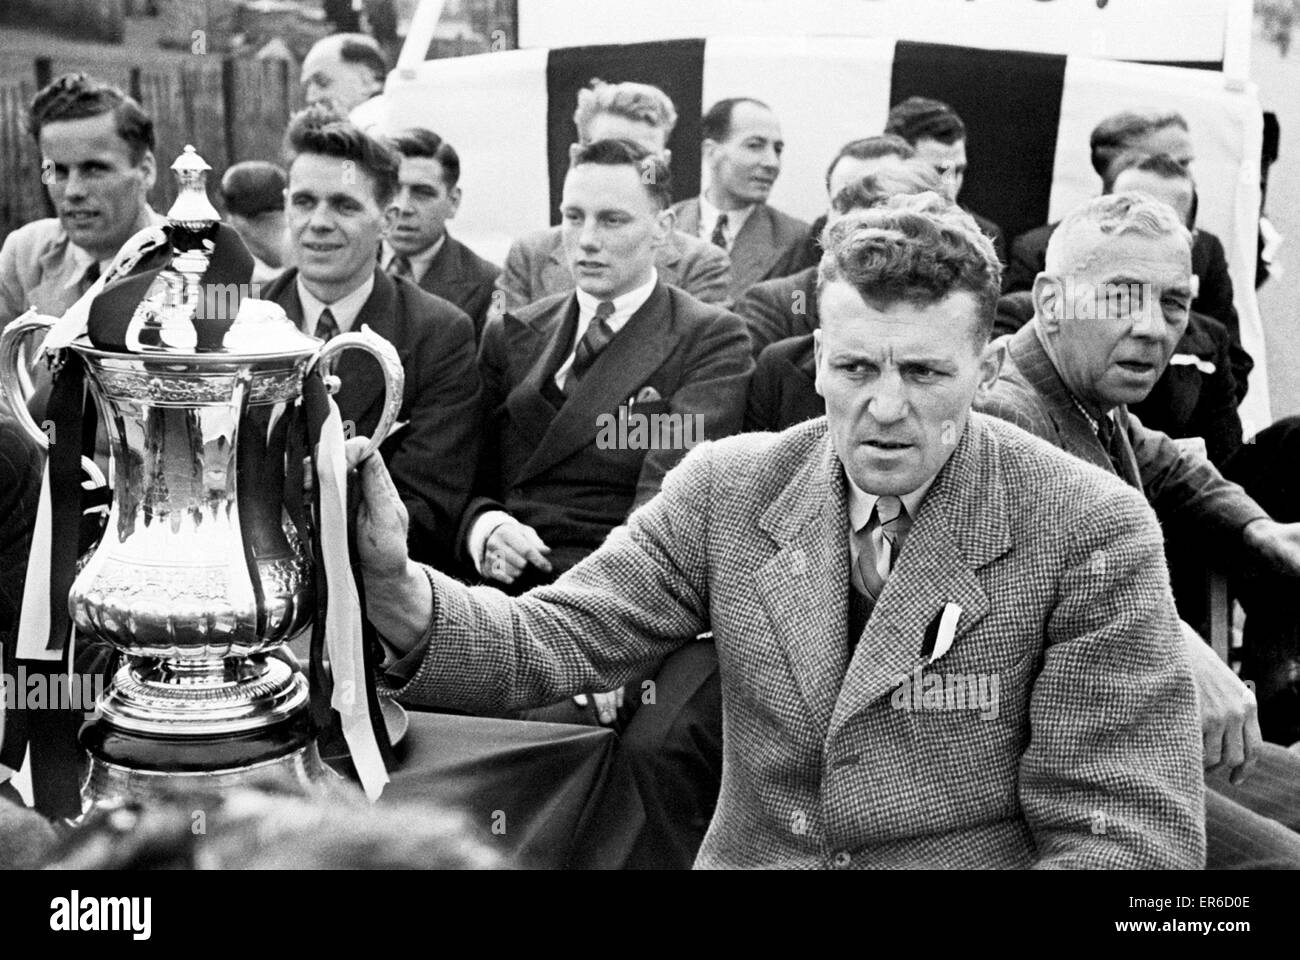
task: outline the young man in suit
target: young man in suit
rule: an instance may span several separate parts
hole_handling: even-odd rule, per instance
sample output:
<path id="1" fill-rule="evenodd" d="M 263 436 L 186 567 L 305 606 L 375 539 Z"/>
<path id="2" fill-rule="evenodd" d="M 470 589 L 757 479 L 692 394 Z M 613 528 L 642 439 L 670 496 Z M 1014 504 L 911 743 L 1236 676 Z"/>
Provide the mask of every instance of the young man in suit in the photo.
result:
<path id="1" fill-rule="evenodd" d="M 1048 269 L 1034 282 L 1035 318 L 1011 338 L 999 382 L 981 401 L 981 408 L 1016 423 L 1067 452 L 1118 477 L 1146 496 L 1166 531 L 1204 556 L 1234 566 L 1274 563 L 1300 576 L 1300 524 L 1278 525 L 1240 487 L 1225 480 L 1213 465 L 1132 417 L 1125 405 L 1144 399 L 1162 373 L 1186 325 L 1192 294 L 1191 237 L 1170 206 L 1142 194 L 1111 194 L 1086 203 L 1064 219 L 1048 247 Z M 1300 868 L 1300 837 L 1283 826 L 1300 827 L 1300 758 L 1261 740 L 1255 696 L 1185 622 L 1182 640 L 1197 679 L 1207 773 L 1207 823 L 1210 867 L 1247 867 L 1281 863 Z"/>
<path id="2" fill-rule="evenodd" d="M 590 554 L 638 507 L 656 496 L 664 476 L 694 444 L 738 431 L 751 360 L 743 322 L 663 282 L 656 269 L 656 250 L 670 238 L 670 174 L 661 156 L 625 140 L 602 140 L 578 149 L 564 184 L 562 238 L 576 287 L 489 322 L 478 359 L 484 384 L 485 437 L 475 494 L 461 524 L 461 554 L 483 579 L 515 592 L 551 580 Z M 720 731 L 715 654 L 705 641 L 691 645 L 658 668 L 646 666 L 659 691 L 652 705 L 639 704 L 623 732 L 622 747 L 638 779 L 648 818 L 633 865 L 686 866 L 693 858 L 716 799 Z M 595 712 L 612 723 L 622 693 L 596 687 Z M 566 702 L 534 719 L 582 719 Z M 637 684 L 625 714 L 645 691 Z"/>
<path id="3" fill-rule="evenodd" d="M 309 108 L 291 119 L 286 144 L 292 159 L 288 170 L 287 213 L 291 251 L 296 265 L 262 290 L 262 298 L 278 302 L 304 331 L 324 339 L 366 325 L 397 348 L 407 378 L 397 426 L 381 448 L 411 516 L 409 550 L 427 562 L 450 566 L 455 528 L 468 498 L 480 443 L 480 383 L 476 365 L 473 325 L 462 310 L 403 279 L 390 278 L 377 264 L 380 241 L 387 229 L 385 212 L 398 186 L 399 159 L 391 149 L 325 109 Z M 384 380 L 377 360 L 360 350 L 342 354 L 335 369 L 343 384 L 336 398 L 342 419 L 357 433 L 369 433 L 377 424 L 384 400 Z"/>
<path id="4" fill-rule="evenodd" d="M 770 206 L 766 201 L 780 173 L 784 142 L 777 117 L 766 104 L 751 98 L 728 98 L 715 103 L 702 117 L 703 160 L 711 179 L 700 196 L 681 201 L 674 208 L 679 229 L 717 246 L 730 256 L 731 266 L 728 293 L 734 303 L 754 284 L 768 278 L 787 275 L 795 269 L 809 225 Z"/>
<path id="5" fill-rule="evenodd" d="M 470 588 L 411 562 L 400 550 L 401 509 L 378 460 L 360 464 L 365 502 L 358 535 L 370 613 L 393 653 L 386 680 L 402 698 L 504 709 L 619 683 L 704 629 L 712 629 L 718 652 L 726 720 L 723 790 L 696 865 L 705 867 L 1198 868 L 1204 865 L 1203 787 L 1195 693 L 1162 563 L 1159 530 L 1140 493 L 1010 425 L 969 411 L 973 400 L 996 382 L 1001 352 L 988 342 L 1001 277 L 993 247 L 967 215 L 932 197 L 899 197 L 886 207 L 847 216 L 831 228 L 822 278 L 817 374 L 828 416 L 777 434 L 747 434 L 698 447 L 668 476 L 659 495 L 556 583 L 517 600 Z M 954 689 L 972 677 L 998 681 L 999 693 L 975 708 Z"/>
<path id="6" fill-rule="evenodd" d="M 461 203 L 460 160 L 453 146 L 431 131 L 413 127 L 391 138 L 391 143 L 401 156 L 398 190 L 389 206 L 390 228 L 382 245 L 381 264 L 392 276 L 403 277 L 418 284 L 421 288 L 458 306 L 473 320 L 476 338 L 480 338 L 492 304 L 492 296 L 500 268 L 484 259 L 450 235 L 446 222 L 454 217 Z"/>
<path id="7" fill-rule="evenodd" d="M 967 170 L 966 127 L 956 111 L 947 103 L 929 98 L 914 96 L 892 106 L 883 133 L 900 136 L 914 148 L 918 159 L 930 164 L 944 182 L 945 194 L 950 202 L 957 203 Z M 1007 257 L 1006 244 L 1002 229 L 994 222 L 967 209 L 985 234 L 990 237 L 1001 262 L 1005 264 Z"/>
<path id="8" fill-rule="evenodd" d="M 590 88 L 579 91 L 574 120 L 579 141 L 570 150 L 605 139 L 626 139 L 663 158 L 666 167 L 671 164 L 671 151 L 666 147 L 677 121 L 676 109 L 664 91 L 650 85 L 631 82 L 612 84 L 594 81 Z M 503 309 L 516 309 L 555 294 L 574 290 L 574 281 L 564 248 L 560 225 L 524 235 L 513 242 L 497 285 L 503 296 Z M 683 290 L 702 301 L 728 307 L 735 301 L 728 295 L 729 260 L 724 251 L 675 227 L 656 251 L 655 266 L 662 281 Z"/>

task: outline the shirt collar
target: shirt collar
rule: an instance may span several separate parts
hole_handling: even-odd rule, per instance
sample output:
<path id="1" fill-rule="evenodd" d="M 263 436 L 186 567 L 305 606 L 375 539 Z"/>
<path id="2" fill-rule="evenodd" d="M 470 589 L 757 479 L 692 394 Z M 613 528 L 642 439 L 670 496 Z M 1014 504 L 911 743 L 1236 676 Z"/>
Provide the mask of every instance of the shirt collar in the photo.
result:
<path id="1" fill-rule="evenodd" d="M 724 212 L 712 204 L 702 192 L 700 196 L 700 236 L 707 239 L 712 237 L 719 215 Z M 730 242 L 734 240 L 757 205 L 751 204 L 740 209 L 725 211 L 728 219 L 724 232 Z"/>
<path id="2" fill-rule="evenodd" d="M 296 280 L 296 286 L 303 313 L 303 330 L 313 336 L 321 314 L 325 308 L 329 307 L 340 332 L 349 331 L 354 325 L 361 310 L 374 288 L 375 278 L 373 270 L 358 288 L 332 303 L 328 304 L 320 300 L 307 289 L 303 282 L 300 273 Z"/>
<path id="3" fill-rule="evenodd" d="M 413 275 L 416 282 L 420 282 L 431 264 L 445 244 L 447 236 L 445 231 L 437 241 L 419 253 L 406 255 L 411 265 Z M 381 265 L 385 272 L 389 272 L 392 261 L 396 258 L 397 254 L 385 239 L 381 247 L 382 252 Z"/>
<path id="4" fill-rule="evenodd" d="M 869 521 L 880 495 L 868 494 L 855 484 L 845 470 L 845 478 L 848 484 L 849 512 L 851 526 L 854 531 L 860 531 Z M 900 497 L 908 516 L 914 520 L 917 515 L 921 504 L 935 478 L 931 477 L 915 490 Z"/>
<path id="5" fill-rule="evenodd" d="M 613 300 L 614 312 L 606 321 L 613 332 L 617 332 L 644 304 L 648 300 L 658 281 L 657 270 L 652 268 L 650 281 L 618 297 Z M 577 332 L 576 342 L 580 341 L 591 318 L 595 313 L 600 300 L 578 288 L 576 292 L 579 306 L 580 328 Z"/>
<path id="6" fill-rule="evenodd" d="M 60 222 L 56 243 L 66 244 L 69 259 L 75 268 L 64 284 L 65 289 L 75 288 L 79 285 L 90 265 L 96 261 L 93 255 L 73 242 Z M 133 235 L 148 227 L 167 225 L 167 219 L 150 208 L 146 207 L 137 220 L 134 226 Z M 105 274 L 117 255 L 117 251 L 113 254 L 98 262 L 100 275 Z"/>

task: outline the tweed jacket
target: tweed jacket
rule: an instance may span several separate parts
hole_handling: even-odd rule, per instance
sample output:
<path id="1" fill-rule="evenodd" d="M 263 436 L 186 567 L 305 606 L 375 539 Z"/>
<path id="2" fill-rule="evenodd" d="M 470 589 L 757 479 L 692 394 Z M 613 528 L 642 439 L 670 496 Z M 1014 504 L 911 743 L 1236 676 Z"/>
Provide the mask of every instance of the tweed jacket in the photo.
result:
<path id="1" fill-rule="evenodd" d="M 375 286 L 356 319 L 355 330 L 365 323 L 397 349 L 405 374 L 404 394 L 395 430 L 380 449 L 410 516 L 409 548 L 413 557 L 444 566 L 453 561 L 455 525 L 469 497 L 481 438 L 480 386 L 471 320 L 455 306 L 375 267 Z M 336 397 L 342 420 L 351 422 L 357 435 L 370 435 L 378 423 L 384 396 L 384 382 L 377 361 L 361 350 L 347 350 L 340 357 L 335 370 L 343 385 Z M 296 326 L 302 326 L 302 306 L 297 293 L 297 269 L 292 267 L 263 290 L 262 297 L 280 303 Z"/>
<path id="2" fill-rule="evenodd" d="M 808 224 L 765 204 L 759 204 L 748 217 L 732 244 L 729 252 L 731 263 L 728 294 L 735 303 L 754 284 L 766 279 L 784 276 L 795 271 L 808 230 Z M 698 196 L 674 204 L 678 229 L 695 238 L 700 228 L 700 204 Z M 702 237 L 701 242 L 710 242 Z"/>
<path id="3" fill-rule="evenodd" d="M 504 293 L 503 310 L 515 310 L 555 294 L 572 291 L 575 285 L 564 252 L 561 226 L 554 226 L 524 235 L 512 244 L 502 272 L 497 281 L 497 288 Z M 710 243 L 674 229 L 668 240 L 656 253 L 656 268 L 662 281 L 685 291 L 699 300 L 729 308 L 733 301 L 727 292 L 731 262 L 724 251 Z"/>
<path id="4" fill-rule="evenodd" d="M 918 511 L 905 547 L 851 655 L 847 636 L 850 551 L 846 483 L 823 417 L 777 434 L 748 434 L 700 445 L 666 479 L 661 493 L 558 582 L 513 599 L 492 588 L 465 586 L 430 569 L 435 608 L 425 639 L 398 665 L 401 698 L 492 711 L 548 702 L 585 690 L 617 688 L 652 661 L 711 627 L 717 645 L 723 700 L 723 775 L 717 807 L 696 867 L 1201 868 L 1205 857 L 1200 721 L 1153 518 L 1136 491 L 1010 425 L 974 413 Z M 904 687 L 978 675 L 999 680 L 997 708 L 984 718 L 952 698 L 922 709 Z M 961 606 L 951 648 L 928 666 L 927 628 L 948 603 Z"/>
<path id="5" fill-rule="evenodd" d="M 1268 515 L 1239 485 L 1226 480 L 1212 462 L 1182 450 L 1168 435 L 1148 428 L 1122 405 L 1117 411 L 1125 453 L 1122 479 L 1143 491 L 1163 526 L 1175 535 L 1196 536 L 1224 561 L 1253 559 L 1242 541 L 1242 528 L 1251 521 Z M 1116 472 L 1100 439 L 1074 401 L 1039 339 L 1037 320 L 1028 323 L 1006 341 L 1008 353 L 999 380 L 986 400 L 979 403 L 980 409 L 1014 423 L 1071 454 L 1108 472 Z"/>

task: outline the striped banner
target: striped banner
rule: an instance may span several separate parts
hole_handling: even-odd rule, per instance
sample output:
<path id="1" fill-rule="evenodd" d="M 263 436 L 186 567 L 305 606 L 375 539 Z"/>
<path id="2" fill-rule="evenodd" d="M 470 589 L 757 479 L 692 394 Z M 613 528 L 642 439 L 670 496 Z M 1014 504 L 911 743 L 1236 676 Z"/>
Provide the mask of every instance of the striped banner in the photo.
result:
<path id="1" fill-rule="evenodd" d="M 1101 118 L 1125 107 L 1177 108 L 1189 121 L 1197 153 L 1194 167 L 1200 194 L 1199 224 L 1223 240 L 1236 290 L 1243 343 L 1257 361 L 1242 414 L 1249 433 L 1270 423 L 1262 330 L 1253 288 L 1262 117 L 1255 87 L 1210 70 L 857 37 L 789 37 L 719 38 L 509 51 L 425 63 L 390 75 L 386 127 L 424 125 L 448 139 L 461 154 L 464 199 L 452 231 L 481 254 L 501 263 L 513 237 L 558 221 L 558 206 L 578 89 L 592 79 L 651 82 L 671 94 L 680 116 L 670 142 L 677 199 L 697 194 L 701 180 L 698 123 L 702 110 L 722 97 L 746 95 L 769 102 L 781 120 L 786 145 L 782 174 L 772 193 L 771 204 L 809 222 L 825 211 L 824 169 L 843 142 L 880 132 L 890 105 L 913 94 L 951 102 L 967 123 L 969 162 L 962 202 L 1001 225 L 1009 238 L 1060 216 L 1101 189 L 1089 162 L 1088 133 Z"/>

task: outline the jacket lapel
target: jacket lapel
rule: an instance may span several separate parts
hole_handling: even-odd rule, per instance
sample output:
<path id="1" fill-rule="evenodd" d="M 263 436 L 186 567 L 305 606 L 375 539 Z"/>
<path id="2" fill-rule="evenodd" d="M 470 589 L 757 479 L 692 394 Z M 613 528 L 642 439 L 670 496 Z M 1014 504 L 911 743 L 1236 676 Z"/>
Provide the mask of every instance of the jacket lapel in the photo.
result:
<path id="1" fill-rule="evenodd" d="M 729 252 L 733 279 L 733 288 L 740 289 L 747 288 L 764 277 L 776 258 L 775 229 L 769 208 L 764 204 L 759 204 L 745 221 Z"/>
<path id="2" fill-rule="evenodd" d="M 571 295 L 560 300 L 553 309 L 536 318 L 530 323 L 508 321 L 506 325 L 507 337 L 506 351 L 512 366 L 529 364 L 525 373 L 508 395 L 505 404 L 511 418 L 525 436 L 544 439 L 558 412 L 542 391 L 545 377 L 557 370 L 572 347 L 578 311 L 576 297 Z"/>
<path id="3" fill-rule="evenodd" d="M 777 551 L 754 571 L 758 596 L 775 628 L 776 639 L 786 654 L 792 674 L 807 705 L 810 719 L 818 731 L 827 729 L 847 664 L 849 556 L 847 503 L 841 465 L 828 436 L 823 434 L 814 456 L 809 456 L 782 492 L 761 516 L 759 524 L 774 540 Z"/>
<path id="4" fill-rule="evenodd" d="M 598 356 L 550 424 L 533 454 L 524 465 L 516 482 L 522 482 L 546 470 L 595 441 L 599 428 L 597 415 L 611 411 L 664 362 L 678 344 L 668 290 L 658 282 L 647 300 Z M 569 342 L 564 353 L 573 347 Z"/>
<path id="5" fill-rule="evenodd" d="M 1005 495 L 998 476 L 996 442 L 978 414 L 972 414 L 960 441 L 924 499 L 904 547 L 856 647 L 834 707 L 828 738 L 853 715 L 891 690 L 925 662 L 922 650 L 928 628 L 949 602 L 962 607 L 953 646 L 989 613 L 989 600 L 975 572 L 1010 548 Z"/>
<path id="6" fill-rule="evenodd" d="M 1038 338 L 1036 320 L 1031 320 L 1012 336 L 1009 346 L 1010 355 L 1016 367 L 1036 393 L 1044 399 L 1047 413 L 1056 429 L 1062 449 L 1109 472 L 1114 470 L 1106 451 L 1084 415 L 1077 409 L 1070 393 Z"/>

